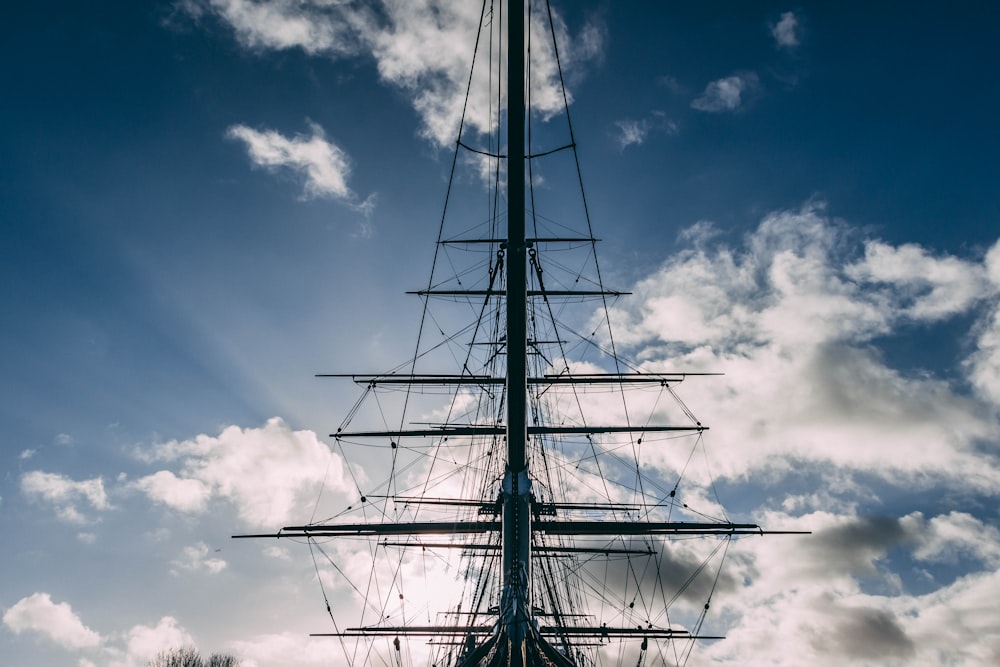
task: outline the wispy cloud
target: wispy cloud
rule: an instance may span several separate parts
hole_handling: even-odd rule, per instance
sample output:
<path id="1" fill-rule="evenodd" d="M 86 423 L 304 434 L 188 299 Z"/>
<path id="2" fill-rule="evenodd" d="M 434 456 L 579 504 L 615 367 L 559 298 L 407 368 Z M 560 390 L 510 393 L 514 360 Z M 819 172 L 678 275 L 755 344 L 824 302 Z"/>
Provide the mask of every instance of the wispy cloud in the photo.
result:
<path id="1" fill-rule="evenodd" d="M 677 125 L 674 121 L 669 119 L 661 112 L 653 112 L 648 118 L 638 119 L 622 119 L 615 122 L 614 138 L 620 150 L 623 150 L 630 146 L 644 144 L 651 135 L 658 134 L 672 135 L 677 133 L 678 129 Z"/>
<path id="2" fill-rule="evenodd" d="M 782 14 L 779 21 L 771 25 L 771 34 L 775 41 L 777 46 L 783 48 L 792 49 L 796 47 L 800 44 L 800 39 L 799 35 L 800 27 L 799 21 L 794 12 L 790 11 Z"/>
<path id="3" fill-rule="evenodd" d="M 232 27 L 241 42 L 249 48 L 270 49 L 300 48 L 310 53 L 352 54 L 359 49 L 355 28 L 364 31 L 364 24 L 373 18 L 364 8 L 358 9 L 347 3 L 333 2 L 326 0 L 209 0 L 201 2 L 187 0 L 186 10 L 199 17 L 207 10 L 216 13 Z"/>
<path id="4" fill-rule="evenodd" d="M 319 0 L 188 0 L 182 8 L 198 20 L 212 14 L 230 28 L 242 46 L 252 50 L 300 49 L 310 54 L 336 58 L 363 56 L 373 58 L 382 81 L 406 92 L 422 121 L 422 134 L 440 146 L 452 145 L 464 102 L 481 5 L 443 0 L 412 0 L 407 2 L 347 3 Z M 537 13 L 532 28 L 540 38 L 532 42 L 532 105 L 539 113 L 551 113 L 563 106 L 554 53 L 545 38 L 549 30 Z M 557 13 L 553 18 L 561 47 L 560 57 L 564 72 L 573 72 L 576 65 L 600 57 L 603 47 L 603 31 L 593 23 L 585 26 L 573 37 Z M 481 132 L 491 129 L 498 120 L 488 107 L 473 103 L 466 111 L 467 127 Z M 490 76 L 487 67 L 479 67 L 473 78 L 473 91 L 489 90 Z M 491 98 L 473 93 L 473 100 Z"/>
<path id="5" fill-rule="evenodd" d="M 620 149 L 624 150 L 627 147 L 633 145 L 642 145 L 645 141 L 649 132 L 649 122 L 645 120 L 624 119 L 614 122 L 618 132 L 616 139 Z"/>
<path id="6" fill-rule="evenodd" d="M 669 75 L 662 75 L 657 78 L 657 82 L 664 87 L 673 95 L 681 95 L 685 93 L 685 88 L 675 76 Z"/>
<path id="7" fill-rule="evenodd" d="M 223 571 L 228 565 L 225 560 L 211 555 L 213 553 L 206 544 L 200 542 L 194 545 L 183 548 L 180 556 L 172 561 L 172 574 L 176 575 L 183 571 L 190 572 L 202 572 L 210 574 L 217 574 Z"/>
<path id="8" fill-rule="evenodd" d="M 749 97 L 759 91 L 760 83 L 758 75 L 754 72 L 747 72 L 732 75 L 709 83 L 702 94 L 691 103 L 691 107 L 697 110 L 713 113 L 738 111 L 745 105 Z"/>
<path id="9" fill-rule="evenodd" d="M 288 169 L 304 178 L 304 197 L 326 197 L 350 203 L 357 198 L 347 184 L 351 169 L 350 161 L 345 151 L 327 138 L 322 128 L 314 123 L 310 123 L 310 134 L 288 138 L 273 130 L 256 130 L 243 125 L 231 126 L 226 133 L 227 137 L 244 142 L 253 164 L 269 169 Z"/>
<path id="10" fill-rule="evenodd" d="M 89 505 L 91 509 L 100 510 L 111 509 L 102 477 L 76 481 L 64 475 L 39 471 L 30 471 L 21 477 L 21 489 L 23 494 L 31 499 L 52 505 L 61 519 L 67 522 L 81 524 L 88 522 L 88 517 L 80 510 L 81 505 Z"/>

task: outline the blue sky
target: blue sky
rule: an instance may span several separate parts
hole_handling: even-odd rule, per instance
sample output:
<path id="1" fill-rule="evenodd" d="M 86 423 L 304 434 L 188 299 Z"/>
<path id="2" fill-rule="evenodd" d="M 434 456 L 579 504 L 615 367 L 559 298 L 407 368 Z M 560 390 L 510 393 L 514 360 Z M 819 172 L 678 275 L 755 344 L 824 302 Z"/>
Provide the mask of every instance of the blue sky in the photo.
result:
<path id="1" fill-rule="evenodd" d="M 444 194 L 455 120 L 446 108 L 426 105 L 428 89 L 446 101 L 463 74 L 478 3 L 331 3 L 318 0 L 185 0 L 178 2 L 22 5 L 3 21 L 0 120 L 0 250 L 2 477 L 0 484 L 0 650 L 4 665 L 140 665 L 160 647 L 181 643 L 240 653 L 251 665 L 325 665 L 323 646 L 302 647 L 324 618 L 305 553 L 230 543 L 231 533 L 272 526 L 310 506 L 327 467 L 341 481 L 324 441 L 354 399 L 352 389 L 312 378 L 313 373 L 390 368 L 410 353 L 420 303 L 402 293 L 424 285 Z M 565 57 L 588 200 L 609 281 L 636 294 L 613 311 L 630 357 L 727 375 L 692 387 L 684 400 L 714 425 L 710 445 L 730 513 L 816 531 L 808 544 L 741 543 L 744 587 L 725 602 L 730 639 L 696 652 L 697 664 L 995 664 L 1000 657 L 997 510 L 1000 385 L 1000 262 L 996 156 L 1000 150 L 994 10 L 981 4 L 817 3 L 571 3 L 556 6 L 566 25 Z M 439 5 L 448 23 L 428 22 L 426 8 Z"/>

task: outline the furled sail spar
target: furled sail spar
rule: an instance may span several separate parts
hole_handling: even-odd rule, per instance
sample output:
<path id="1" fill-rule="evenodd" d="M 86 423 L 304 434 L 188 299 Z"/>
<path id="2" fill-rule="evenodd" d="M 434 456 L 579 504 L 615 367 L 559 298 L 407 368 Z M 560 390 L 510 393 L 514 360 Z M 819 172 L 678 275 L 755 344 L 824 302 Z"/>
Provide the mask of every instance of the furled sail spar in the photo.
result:
<path id="1" fill-rule="evenodd" d="M 332 518 L 253 537 L 299 539 L 344 580 L 361 618 L 347 625 L 331 613 L 336 637 L 349 664 L 420 664 L 469 667 L 504 666 L 518 667 L 623 664 L 684 664 L 699 633 L 726 549 L 734 536 L 764 533 L 758 525 L 729 522 L 715 506 L 699 513 L 682 501 L 683 465 L 670 467 L 661 450 L 696 451 L 707 429 L 681 401 L 674 388 L 693 374 L 638 367 L 617 355 L 608 306 L 624 294 L 606 288 L 601 278 L 568 109 L 551 9 L 525 11 L 524 0 L 501 4 L 484 1 L 464 114 L 470 113 L 474 81 L 491 81 L 488 108 L 492 133 L 470 132 L 463 114 L 430 282 L 422 291 L 424 313 L 413 358 L 392 372 L 348 375 L 365 391 L 333 438 L 346 459 L 357 446 L 367 469 L 380 452 L 389 468 L 383 480 L 356 480 L 360 501 Z M 563 167 L 577 180 L 578 205 L 549 206 L 535 184 Z M 478 217 L 453 200 L 458 165 L 471 166 L 487 215 Z M 563 101 L 560 131 L 550 109 L 534 114 L 531 101 L 545 75 Z M 698 537 L 705 553 L 696 560 L 679 540 Z M 408 594 L 423 576 L 423 603 Z M 378 421 L 377 430 L 353 426 L 367 417 Z M 657 454 L 658 466 L 644 465 L 643 454 Z M 541 74 L 532 54 L 550 66 Z"/>

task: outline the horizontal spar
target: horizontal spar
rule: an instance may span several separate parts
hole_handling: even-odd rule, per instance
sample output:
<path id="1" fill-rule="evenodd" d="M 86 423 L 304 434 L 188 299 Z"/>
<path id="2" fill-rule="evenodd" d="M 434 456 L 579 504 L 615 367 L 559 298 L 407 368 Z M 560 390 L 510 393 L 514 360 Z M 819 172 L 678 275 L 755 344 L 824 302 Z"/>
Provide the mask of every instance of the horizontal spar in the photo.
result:
<path id="1" fill-rule="evenodd" d="M 309 636 L 322 637 L 364 637 L 390 635 L 421 636 L 456 635 L 488 635 L 494 632 L 494 626 L 445 626 L 388 626 L 349 628 L 339 633 L 313 633 Z"/>
<path id="2" fill-rule="evenodd" d="M 661 426 L 654 425 L 638 426 L 576 426 L 560 427 L 548 426 L 528 427 L 527 431 L 529 435 L 542 434 L 589 434 L 620 433 L 677 432 L 702 432 L 710 428 L 699 424 L 694 426 L 665 425 Z"/>
<path id="3" fill-rule="evenodd" d="M 600 239 L 589 237 L 529 237 L 524 240 L 529 244 L 540 243 L 588 243 L 599 242 Z M 507 242 L 507 238 L 470 238 L 468 239 L 453 239 L 440 241 L 442 245 L 464 244 L 468 245 L 479 244 L 501 245 L 506 247 Z"/>
<path id="4" fill-rule="evenodd" d="M 731 534 L 735 535 L 748 534 L 758 535 L 765 533 L 759 525 L 753 524 L 674 522 L 644 522 L 586 521 L 563 521 L 537 520 L 532 523 L 532 531 L 555 535 L 617 535 L 625 536 L 640 535 L 677 534 L 692 535 Z"/>
<path id="5" fill-rule="evenodd" d="M 632 294 L 629 292 L 606 290 L 526 290 L 525 294 L 529 297 L 544 296 L 548 297 L 579 296 L 609 296 L 614 297 Z M 405 292 L 409 294 L 423 296 L 494 296 L 501 297 L 506 296 L 506 290 L 418 290 Z"/>
<path id="6" fill-rule="evenodd" d="M 559 521 L 536 520 L 531 525 L 532 531 L 554 535 L 580 536 L 595 535 L 607 536 L 662 535 L 733 535 L 796 534 L 808 534 L 808 531 L 765 531 L 755 524 L 674 522 Z M 237 535 L 233 538 L 352 537 L 367 537 L 393 535 L 443 535 L 478 534 L 501 531 L 502 525 L 500 521 L 467 521 L 463 522 L 421 522 L 334 524 L 284 527 L 278 533 Z"/>
<path id="7" fill-rule="evenodd" d="M 361 431 L 339 432 L 330 434 L 330 437 L 341 438 L 392 437 L 396 438 L 409 437 L 436 437 L 490 435 L 504 435 L 506 431 L 505 427 L 491 426 L 459 426 L 457 427 L 437 427 L 426 429 L 418 429 L 394 431 Z"/>
<path id="8" fill-rule="evenodd" d="M 463 426 L 447 427 L 443 426 L 434 428 L 390 431 L 345 431 L 329 434 L 333 438 L 404 437 L 421 437 L 502 435 L 506 434 L 506 428 L 502 426 Z M 647 425 L 639 426 L 527 426 L 527 435 L 549 435 L 627 433 L 672 432 L 700 432 L 709 430 L 709 427 L 701 425 L 689 426 L 667 425 L 663 426 Z"/>
<path id="9" fill-rule="evenodd" d="M 495 626 L 454 626 L 438 625 L 436 626 L 384 626 L 348 628 L 338 633 L 314 633 L 309 636 L 318 637 L 367 637 L 393 635 L 416 636 L 466 636 L 473 635 L 484 636 L 493 634 L 496 630 Z M 538 628 L 539 635 L 553 637 L 565 636 L 582 637 L 609 637 L 708 639 L 723 639 L 718 636 L 692 636 L 689 631 L 660 628 L 633 628 L 598 626 L 578 627 L 542 626 Z"/>
<path id="10" fill-rule="evenodd" d="M 477 534 L 500 531 L 501 525 L 500 521 L 474 521 L 470 522 L 411 522 L 389 523 L 329 524 L 324 525 L 283 527 L 278 533 L 264 534 L 234 535 L 233 538 L 331 537 L 348 536 L 409 535 L 434 534 L 446 535 L 451 534 Z"/>
<path id="11" fill-rule="evenodd" d="M 411 385 L 505 385 L 507 381 L 506 377 L 467 375 L 428 374 L 419 375 L 412 374 L 317 374 L 316 377 L 326 377 L 349 378 L 360 384 L 386 385 L 390 384 Z M 526 381 L 530 385 L 577 384 L 623 384 L 666 383 L 675 384 L 682 381 L 689 376 L 712 375 L 721 375 L 721 373 L 709 373 L 611 374 L 560 375 L 528 377 Z"/>
<path id="12" fill-rule="evenodd" d="M 657 554 L 655 550 L 623 549 L 592 547 L 569 547 L 533 546 L 532 551 L 534 555 L 571 553 L 605 555 L 623 555 L 652 556 Z M 386 547 L 413 548 L 417 547 L 424 548 L 466 549 L 471 550 L 500 551 L 501 545 L 480 544 L 442 543 L 400 542 L 381 542 L 380 545 Z"/>
<path id="13" fill-rule="evenodd" d="M 537 520 L 532 523 L 532 531 L 555 535 L 581 536 L 588 535 L 613 536 L 661 535 L 767 535 L 790 534 L 811 534 L 811 531 L 785 531 L 765 530 L 756 524 L 676 522 L 625 522 L 603 521 L 563 521 Z"/>
<path id="14" fill-rule="evenodd" d="M 540 634 L 548 636 L 569 636 L 596 637 L 600 636 L 609 637 L 631 637 L 668 638 L 675 637 L 688 639 L 692 638 L 689 631 L 660 628 L 630 628 L 601 626 L 581 627 L 567 627 L 543 626 L 539 628 Z"/>

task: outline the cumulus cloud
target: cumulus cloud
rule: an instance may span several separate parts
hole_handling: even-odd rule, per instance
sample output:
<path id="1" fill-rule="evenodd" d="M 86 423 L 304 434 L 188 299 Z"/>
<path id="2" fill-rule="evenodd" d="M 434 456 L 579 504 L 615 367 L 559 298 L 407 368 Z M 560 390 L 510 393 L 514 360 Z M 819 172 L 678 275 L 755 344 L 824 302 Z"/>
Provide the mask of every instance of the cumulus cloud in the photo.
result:
<path id="1" fill-rule="evenodd" d="M 80 506 L 85 504 L 96 510 L 109 510 L 110 506 L 102 478 L 95 478 L 87 480 L 75 481 L 64 475 L 39 471 L 30 471 L 21 477 L 21 491 L 29 498 L 52 505 L 61 519 L 67 522 L 81 524 L 89 522 L 87 516 L 81 511 Z"/>
<path id="2" fill-rule="evenodd" d="M 730 560 L 730 566 L 743 575 L 744 587 L 725 598 L 726 612 L 740 617 L 726 632 L 727 639 L 693 655 L 697 665 L 745 665 L 746 655 L 768 655 L 768 663 L 784 667 L 807 664 L 823 667 L 844 664 L 951 664 L 971 667 L 993 663 L 1000 654 L 1000 634 L 996 630 L 1000 613 L 986 601 L 1000 590 L 1000 578 L 992 565 L 943 583 L 924 593 L 910 593 L 896 572 L 906 568 L 889 569 L 894 559 L 920 554 L 928 541 L 942 546 L 945 551 L 969 542 L 963 527 L 969 519 L 955 514 L 936 516 L 928 520 L 916 513 L 900 518 L 872 518 L 818 513 L 797 517 L 773 514 L 762 517 L 766 523 L 814 530 L 812 537 L 780 537 L 744 539 L 734 549 L 746 558 Z M 988 534 L 984 540 L 994 552 L 1000 547 L 995 534 Z M 927 531 L 928 526 L 937 525 L 958 527 L 952 536 L 947 529 Z"/>
<path id="3" fill-rule="evenodd" d="M 176 466 L 176 471 L 162 470 L 135 482 L 134 486 L 156 501 L 182 512 L 197 514 L 205 511 L 212 499 L 230 500 L 244 521 L 255 526 L 280 527 L 292 519 L 305 517 L 325 482 L 327 490 L 353 495 L 348 486 L 343 461 L 323 444 L 312 431 L 294 431 L 281 419 L 273 418 L 260 428 L 227 427 L 217 436 L 201 435 L 189 440 L 167 442 L 136 452 L 140 458 L 150 463 L 168 463 Z"/>
<path id="4" fill-rule="evenodd" d="M 790 49 L 797 47 L 800 43 L 799 32 L 799 21 L 794 12 L 789 11 L 782 14 L 779 21 L 771 25 L 770 30 L 777 46 Z"/>
<path id="5" fill-rule="evenodd" d="M 701 405 L 727 417 L 709 436 L 723 475 L 739 478 L 752 473 L 787 474 L 808 461 L 813 470 L 861 470 L 897 484 L 906 479 L 923 485 L 948 480 L 967 490 L 994 494 L 1000 480 L 995 461 L 980 443 L 997 441 L 1000 431 L 991 407 L 930 373 L 895 369 L 884 361 L 875 343 L 885 344 L 901 326 L 930 326 L 956 314 L 978 314 L 986 320 L 977 351 L 965 362 L 973 377 L 985 376 L 993 358 L 985 353 L 994 330 L 996 290 L 982 261 L 938 255 L 912 246 L 891 247 L 876 239 L 863 240 L 843 224 L 826 216 L 823 206 L 811 202 L 800 210 L 769 214 L 738 249 L 711 242 L 710 236 L 674 257 L 632 290 L 637 296 L 612 312 L 618 343 L 627 347 L 649 367 L 726 371 L 725 381 L 694 381 L 684 386 L 684 399 L 697 414 Z"/>
<path id="6" fill-rule="evenodd" d="M 288 169 L 304 178 L 304 196 L 309 197 L 324 197 L 355 204 L 356 196 L 346 183 L 351 170 L 349 157 L 340 147 L 327 139 L 322 128 L 314 123 L 310 123 L 311 135 L 298 135 L 288 138 L 273 130 L 259 131 L 243 125 L 236 125 L 229 128 L 226 134 L 229 138 L 241 141 L 245 144 L 249 156 L 255 165 L 270 169 Z M 374 204 L 362 202 L 357 204 L 364 212 Z"/>
<path id="7" fill-rule="evenodd" d="M 165 616 L 154 626 L 136 625 L 126 632 L 118 632 L 105 637 L 86 626 L 67 602 L 53 602 L 50 594 L 39 592 L 21 599 L 3 613 L 3 623 L 16 634 L 27 632 L 37 633 L 67 650 L 77 653 L 99 650 L 102 655 L 100 663 L 109 667 L 140 667 L 146 664 L 161 652 L 174 648 L 194 645 L 193 637 L 173 617 Z M 89 658 L 79 657 L 79 665 L 93 665 L 98 664 Z"/>
<path id="8" fill-rule="evenodd" d="M 691 103 L 692 108 L 710 113 L 731 112 L 737 111 L 744 107 L 750 97 L 758 92 L 760 87 L 759 77 L 753 72 L 745 72 L 732 75 L 709 83 L 702 94 Z"/>
<path id="9" fill-rule="evenodd" d="M 23 598 L 6 610 L 3 616 L 4 624 L 17 634 L 27 631 L 38 633 L 67 649 L 73 650 L 95 648 L 101 644 L 102 638 L 98 633 L 85 626 L 67 602 L 54 603 L 48 593 L 34 593 L 33 595 Z"/>
<path id="10" fill-rule="evenodd" d="M 160 653 L 169 650 L 194 645 L 193 637 L 174 617 L 164 616 L 155 626 L 135 625 L 127 633 L 124 650 L 120 648 L 112 648 L 107 651 L 111 658 L 109 667 L 138 667 L 146 665 Z"/>
<path id="11" fill-rule="evenodd" d="M 172 472 L 167 470 L 162 470 L 133 482 L 134 487 L 147 494 L 151 499 L 183 512 L 194 513 L 200 513 L 204 510 L 211 495 L 211 487 L 198 479 L 186 478 L 180 478 Z"/>

